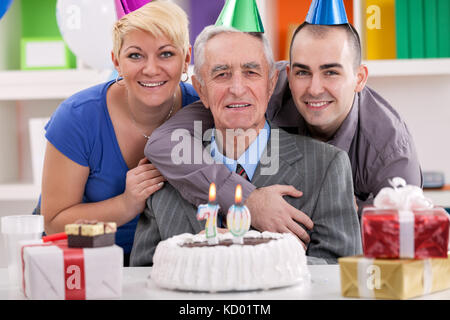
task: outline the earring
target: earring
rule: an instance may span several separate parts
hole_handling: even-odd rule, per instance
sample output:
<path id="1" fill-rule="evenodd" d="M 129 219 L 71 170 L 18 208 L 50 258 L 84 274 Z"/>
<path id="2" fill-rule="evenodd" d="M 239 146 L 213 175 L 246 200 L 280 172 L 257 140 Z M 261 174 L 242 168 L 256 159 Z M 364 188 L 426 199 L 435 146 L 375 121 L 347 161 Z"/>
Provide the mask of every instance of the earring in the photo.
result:
<path id="1" fill-rule="evenodd" d="M 120 86 L 124 86 L 120 84 L 119 85 L 119 81 L 123 80 L 123 79 L 120 74 L 118 74 L 115 80 L 115 83 Z"/>
<path id="2" fill-rule="evenodd" d="M 187 72 L 185 72 L 182 74 L 181 81 L 183 82 L 187 82 L 189 80 L 189 76 Z M 184 79 L 183 80 L 183 75 L 186 75 L 186 78 Z"/>

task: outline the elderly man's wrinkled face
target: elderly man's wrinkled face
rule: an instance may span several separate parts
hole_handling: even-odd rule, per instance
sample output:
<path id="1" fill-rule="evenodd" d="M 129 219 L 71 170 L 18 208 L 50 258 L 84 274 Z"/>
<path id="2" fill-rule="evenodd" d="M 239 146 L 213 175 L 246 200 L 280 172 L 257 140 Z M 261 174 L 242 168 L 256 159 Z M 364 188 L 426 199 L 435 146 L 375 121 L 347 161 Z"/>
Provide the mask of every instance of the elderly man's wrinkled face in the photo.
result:
<path id="1" fill-rule="evenodd" d="M 200 71 L 203 81 L 203 85 L 193 76 L 193 83 L 204 105 L 211 110 L 217 129 L 263 129 L 265 122 L 265 114 L 269 99 L 275 86 L 277 78 L 276 74 L 269 80 L 269 65 L 264 54 L 262 41 L 256 37 L 243 33 L 222 33 L 212 38 L 206 43 L 204 55 L 205 59 Z"/>

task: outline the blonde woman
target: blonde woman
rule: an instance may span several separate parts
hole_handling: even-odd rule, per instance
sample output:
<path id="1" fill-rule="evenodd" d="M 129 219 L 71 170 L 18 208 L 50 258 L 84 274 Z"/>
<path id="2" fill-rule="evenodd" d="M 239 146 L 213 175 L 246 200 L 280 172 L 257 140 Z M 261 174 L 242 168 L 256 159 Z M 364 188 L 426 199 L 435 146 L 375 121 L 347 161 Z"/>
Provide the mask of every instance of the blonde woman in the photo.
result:
<path id="1" fill-rule="evenodd" d="M 188 20 L 184 11 L 173 3 L 162 1 L 154 1 L 130 13 L 115 23 L 113 33 L 114 42 L 112 60 L 119 75 L 117 79 L 89 88 L 74 95 L 63 102 L 54 113 L 46 127 L 47 144 L 43 172 L 41 212 L 45 219 L 45 231 L 49 234 L 62 231 L 65 225 L 80 219 L 104 221 L 115 221 L 119 227 L 116 236 L 116 243 L 125 249 L 124 265 L 128 265 L 128 260 L 139 215 L 143 211 L 147 197 L 161 188 L 165 179 L 144 156 L 144 147 L 153 130 L 158 127 L 184 106 L 198 100 L 197 94 L 191 85 L 185 83 L 191 55 L 191 48 L 189 43 Z"/>

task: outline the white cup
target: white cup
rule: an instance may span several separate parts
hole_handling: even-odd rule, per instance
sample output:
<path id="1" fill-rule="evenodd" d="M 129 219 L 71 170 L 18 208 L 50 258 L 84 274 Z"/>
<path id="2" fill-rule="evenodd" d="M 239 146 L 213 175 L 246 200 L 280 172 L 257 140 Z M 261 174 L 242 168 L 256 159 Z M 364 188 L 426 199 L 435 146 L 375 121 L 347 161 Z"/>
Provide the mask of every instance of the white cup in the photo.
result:
<path id="1" fill-rule="evenodd" d="M 17 215 L 15 216 L 6 216 L 1 218 L 1 231 L 4 237 L 6 247 L 10 287 L 19 287 L 21 282 L 21 277 L 22 273 L 21 268 L 21 260 L 19 242 L 25 240 L 37 240 L 41 238 L 44 230 L 44 223 L 43 216 L 39 215 Z"/>

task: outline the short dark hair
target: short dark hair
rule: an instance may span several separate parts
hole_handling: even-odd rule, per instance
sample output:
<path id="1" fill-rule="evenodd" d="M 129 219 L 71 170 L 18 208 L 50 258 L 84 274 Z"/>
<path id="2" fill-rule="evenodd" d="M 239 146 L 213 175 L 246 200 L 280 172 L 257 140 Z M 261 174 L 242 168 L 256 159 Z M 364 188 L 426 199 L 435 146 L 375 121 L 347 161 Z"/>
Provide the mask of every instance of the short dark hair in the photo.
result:
<path id="1" fill-rule="evenodd" d="M 347 34 L 350 44 L 355 54 L 354 66 L 357 67 L 361 64 L 362 60 L 361 48 L 361 44 L 359 35 L 356 29 L 350 23 L 337 25 L 317 25 L 311 24 L 307 22 L 303 22 L 300 26 L 296 28 L 291 40 L 289 52 L 289 58 L 292 62 L 292 46 L 296 36 L 302 29 L 306 27 L 309 31 L 316 35 L 320 37 L 324 35 L 331 30 L 330 28 L 340 29 L 344 30 Z"/>

